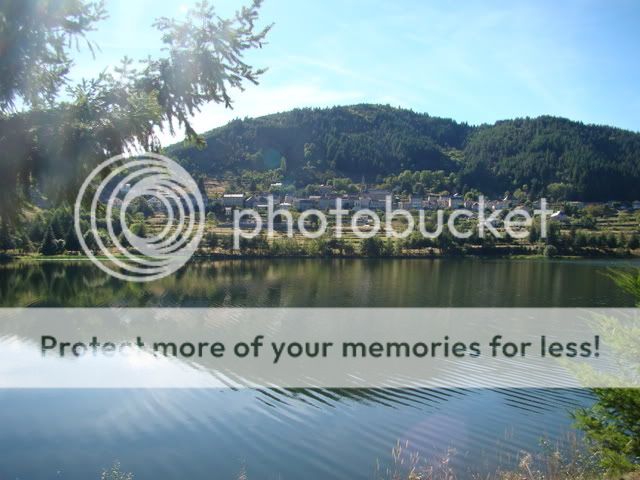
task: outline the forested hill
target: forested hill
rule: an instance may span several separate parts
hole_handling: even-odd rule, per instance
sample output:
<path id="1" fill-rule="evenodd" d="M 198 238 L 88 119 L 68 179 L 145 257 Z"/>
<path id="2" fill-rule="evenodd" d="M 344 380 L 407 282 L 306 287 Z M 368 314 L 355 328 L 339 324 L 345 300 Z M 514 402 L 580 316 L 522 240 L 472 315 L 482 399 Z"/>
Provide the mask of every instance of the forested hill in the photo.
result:
<path id="1" fill-rule="evenodd" d="M 204 149 L 178 144 L 167 148 L 167 153 L 181 161 L 190 171 L 217 177 L 246 170 L 282 169 L 285 179 L 298 184 L 320 182 L 331 176 L 348 176 L 358 181 L 364 176 L 371 181 L 383 176 L 408 170 L 439 170 L 456 174 L 459 191 L 474 188 L 488 194 L 497 194 L 521 188 L 535 195 L 544 194 L 549 185 L 566 190 L 568 197 L 582 200 L 640 199 L 640 134 L 611 127 L 590 125 L 550 116 L 500 121 L 493 125 L 471 126 L 451 120 L 380 105 L 356 105 L 323 109 L 299 109 L 252 119 L 238 120 L 204 134 L 207 144 Z"/>

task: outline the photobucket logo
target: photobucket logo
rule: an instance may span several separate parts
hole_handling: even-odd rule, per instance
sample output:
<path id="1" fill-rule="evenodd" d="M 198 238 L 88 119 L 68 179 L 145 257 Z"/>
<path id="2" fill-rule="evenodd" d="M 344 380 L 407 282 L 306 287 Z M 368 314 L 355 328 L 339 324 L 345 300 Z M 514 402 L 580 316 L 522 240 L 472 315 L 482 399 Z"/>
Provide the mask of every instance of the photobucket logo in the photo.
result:
<path id="1" fill-rule="evenodd" d="M 182 267 L 194 253 L 203 235 L 205 223 L 205 208 L 203 199 L 196 183 L 186 170 L 169 158 L 158 154 L 146 152 L 140 155 L 129 157 L 122 155 L 115 156 L 98 165 L 87 177 L 81 187 L 75 202 L 74 215 L 74 226 L 81 247 L 90 260 L 103 271 L 119 279 L 136 282 L 147 282 L 167 276 Z M 128 221 L 127 210 L 133 201 L 140 198 L 155 202 L 166 212 L 165 223 L 159 232 L 151 237 L 132 232 Z M 87 203 L 86 194 L 93 195 L 84 221 L 82 205 Z M 90 228 L 85 228 L 88 220 Z M 127 248 L 123 242 L 127 243 L 131 248 Z"/>
<path id="2" fill-rule="evenodd" d="M 385 200 L 384 223 L 376 212 L 368 208 L 352 211 L 342 208 L 342 198 L 336 198 L 335 209 L 328 210 L 328 214 L 334 221 L 333 237 L 342 238 L 346 218 L 353 235 L 363 240 L 379 235 L 384 227 L 383 235 L 389 238 L 406 238 L 417 230 L 425 238 L 434 239 L 443 234 L 445 226 L 445 213 L 449 213 L 446 226 L 452 236 L 459 239 L 469 239 L 476 231 L 478 238 L 484 239 L 488 234 L 498 239 L 506 237 L 517 239 L 528 238 L 535 217 L 539 215 L 540 227 L 540 238 L 547 238 L 548 218 L 553 212 L 547 209 L 546 199 L 540 199 L 540 209 L 533 209 L 533 216 L 525 208 L 507 209 L 494 209 L 489 213 L 484 197 L 480 196 L 473 209 L 460 208 L 447 211 L 440 209 L 435 212 L 436 224 L 434 230 L 427 230 L 426 211 L 419 208 L 417 221 L 412 211 L 401 208 L 393 209 L 393 199 L 389 194 Z M 251 239 L 264 232 L 264 223 L 268 238 L 273 238 L 276 230 L 276 224 L 286 231 L 286 237 L 294 237 L 294 223 L 301 236 L 312 239 L 326 235 L 330 223 L 326 213 L 317 209 L 302 210 L 295 223 L 291 210 L 284 208 L 275 208 L 273 197 L 268 196 L 267 210 L 263 214 L 253 209 L 235 210 L 233 222 L 233 247 L 236 251 L 241 248 L 241 239 Z M 394 228 L 394 220 L 402 219 L 403 230 L 399 231 Z M 312 230 L 308 229 L 307 224 L 311 219 L 315 219 L 316 228 Z M 468 218 L 464 230 L 456 221 Z"/>

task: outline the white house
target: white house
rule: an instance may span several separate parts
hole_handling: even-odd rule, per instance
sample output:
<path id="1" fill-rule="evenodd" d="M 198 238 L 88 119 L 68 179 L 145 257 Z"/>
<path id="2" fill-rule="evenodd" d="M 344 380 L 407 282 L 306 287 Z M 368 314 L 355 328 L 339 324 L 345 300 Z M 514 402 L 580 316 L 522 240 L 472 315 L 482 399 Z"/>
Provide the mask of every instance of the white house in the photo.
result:
<path id="1" fill-rule="evenodd" d="M 225 207 L 240 207 L 244 206 L 245 197 L 244 193 L 230 193 L 222 195 L 222 205 Z"/>

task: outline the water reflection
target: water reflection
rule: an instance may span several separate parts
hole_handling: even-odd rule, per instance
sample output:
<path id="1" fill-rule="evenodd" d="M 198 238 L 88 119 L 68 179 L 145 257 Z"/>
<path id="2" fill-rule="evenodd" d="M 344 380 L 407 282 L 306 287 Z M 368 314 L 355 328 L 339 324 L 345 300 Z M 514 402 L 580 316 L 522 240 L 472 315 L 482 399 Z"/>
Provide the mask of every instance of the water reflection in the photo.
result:
<path id="1" fill-rule="evenodd" d="M 611 265 L 628 265 L 630 262 L 521 260 L 439 259 L 369 260 L 318 260 L 283 259 L 266 260 L 195 261 L 170 277 L 146 284 L 124 282 L 108 276 L 90 263 L 81 261 L 18 262 L 0 266 L 0 306 L 58 306 L 81 307 L 109 306 L 276 307 L 342 306 L 347 307 L 471 307 L 579 307 L 634 306 L 633 299 L 618 289 L 604 274 Z"/>
<path id="2" fill-rule="evenodd" d="M 249 479 L 371 479 L 378 461 L 390 462 L 390 450 L 398 439 L 407 442 L 424 457 L 438 457 L 451 446 L 457 450 L 452 460 L 464 471 L 488 471 L 515 463 L 521 450 L 536 449 L 541 438 L 560 439 L 571 426 L 570 410 L 590 402 L 590 396 L 583 390 L 512 389 L 361 389 L 57 390 L 0 390 L 0 478 L 73 479 L 95 478 L 116 459 L 139 480 L 161 478 L 236 479 L 243 468 Z M 150 284 L 131 284 L 112 279 L 87 262 L 46 262 L 16 263 L 0 266 L 0 306 L 250 306 L 319 306 L 415 306 L 532 306 L 619 307 L 635 305 L 633 299 L 618 291 L 603 274 L 612 262 L 587 261 L 423 260 L 248 260 L 241 261 L 193 262 L 173 276 Z"/>

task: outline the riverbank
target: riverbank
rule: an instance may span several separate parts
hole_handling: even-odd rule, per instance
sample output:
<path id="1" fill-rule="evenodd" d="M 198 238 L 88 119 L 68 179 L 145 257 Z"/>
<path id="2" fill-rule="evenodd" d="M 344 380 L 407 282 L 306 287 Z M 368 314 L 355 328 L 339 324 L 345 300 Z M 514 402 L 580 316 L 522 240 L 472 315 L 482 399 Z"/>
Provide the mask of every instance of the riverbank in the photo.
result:
<path id="1" fill-rule="evenodd" d="M 567 254 L 556 253 L 550 254 L 541 250 L 509 249 L 499 248 L 497 249 L 480 249 L 449 251 L 443 252 L 432 249 L 425 251 L 414 251 L 398 253 L 382 253 L 378 255 L 368 255 L 356 252 L 349 253 L 333 252 L 312 252 L 300 251 L 286 252 L 254 251 L 225 252 L 217 251 L 198 251 L 192 257 L 193 259 L 212 260 L 246 259 L 277 259 L 281 258 L 316 259 L 334 258 L 339 259 L 406 259 L 469 258 L 493 258 L 522 260 L 527 259 L 535 260 L 549 258 L 566 260 L 605 259 L 619 260 L 624 259 L 640 259 L 639 251 L 625 251 L 617 252 L 595 251 Z M 65 254 L 45 255 L 34 253 L 10 253 L 0 252 L 0 263 L 16 261 L 90 261 L 87 255 L 79 253 L 75 254 Z M 114 258 L 126 260 L 127 256 L 120 254 L 113 254 Z M 110 260 L 104 255 L 97 255 L 93 258 L 100 260 Z"/>
<path id="2" fill-rule="evenodd" d="M 573 434 L 569 440 L 564 441 L 562 446 L 557 445 L 553 448 L 543 440 L 541 451 L 537 453 L 521 452 L 513 469 L 501 470 L 486 474 L 459 471 L 451 465 L 455 450 L 448 450 L 444 456 L 430 461 L 421 457 L 420 453 L 411 449 L 408 441 L 402 442 L 398 441 L 391 451 L 391 461 L 382 468 L 380 461 L 376 461 L 376 468 L 371 480 L 461 480 L 465 479 L 504 480 L 601 480 L 605 479 L 630 480 L 640 480 L 640 471 L 635 471 L 624 474 L 608 474 L 597 464 L 597 456 L 589 452 L 588 447 L 584 440 Z M 101 480 L 135 480 L 134 472 L 124 472 L 119 462 L 115 462 L 111 467 L 102 471 Z M 250 475 L 245 467 L 241 467 L 239 473 L 229 480 L 251 480 L 256 475 Z"/>

